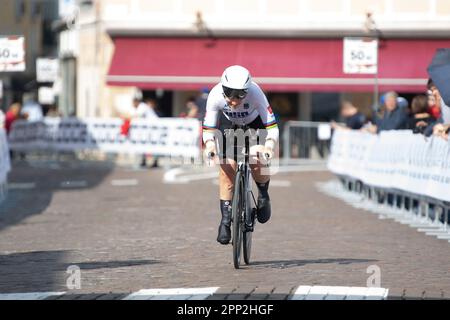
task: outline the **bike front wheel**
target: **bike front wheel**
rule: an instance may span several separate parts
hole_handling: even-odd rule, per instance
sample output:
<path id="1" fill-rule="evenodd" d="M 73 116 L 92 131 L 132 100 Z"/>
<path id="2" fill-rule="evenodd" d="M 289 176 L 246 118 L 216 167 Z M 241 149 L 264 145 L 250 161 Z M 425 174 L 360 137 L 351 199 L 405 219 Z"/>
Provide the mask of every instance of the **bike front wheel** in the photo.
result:
<path id="1" fill-rule="evenodd" d="M 235 177 L 234 190 L 232 205 L 233 236 L 233 261 L 235 269 L 239 269 L 240 264 L 241 250 L 243 236 L 242 235 L 242 227 L 244 206 L 244 199 L 243 194 L 244 192 L 242 174 L 239 172 L 237 172 Z"/>

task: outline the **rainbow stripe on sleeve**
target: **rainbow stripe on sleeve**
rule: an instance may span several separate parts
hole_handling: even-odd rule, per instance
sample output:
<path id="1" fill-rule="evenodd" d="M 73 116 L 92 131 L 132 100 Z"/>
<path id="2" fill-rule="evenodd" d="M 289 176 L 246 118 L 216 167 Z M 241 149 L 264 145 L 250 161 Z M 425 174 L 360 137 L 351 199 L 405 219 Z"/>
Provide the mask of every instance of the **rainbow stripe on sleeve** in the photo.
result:
<path id="1" fill-rule="evenodd" d="M 203 130 L 209 131 L 213 131 L 217 129 L 215 126 L 209 126 L 203 125 Z"/>
<path id="2" fill-rule="evenodd" d="M 265 123 L 265 127 L 267 130 L 270 129 L 277 128 L 277 126 L 278 128 L 277 123 L 275 119 L 274 121 L 270 122 L 266 124 Z"/>

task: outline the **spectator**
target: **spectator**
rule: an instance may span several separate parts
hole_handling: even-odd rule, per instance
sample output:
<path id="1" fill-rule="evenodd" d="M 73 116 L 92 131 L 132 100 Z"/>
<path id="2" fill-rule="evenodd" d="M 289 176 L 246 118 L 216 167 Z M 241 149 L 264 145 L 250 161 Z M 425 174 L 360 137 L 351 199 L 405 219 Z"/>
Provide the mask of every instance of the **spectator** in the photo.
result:
<path id="1" fill-rule="evenodd" d="M 141 100 L 135 98 L 133 102 L 136 112 L 134 115 L 135 118 L 142 118 L 150 120 L 158 119 L 161 116 L 157 109 L 157 105 L 155 99 L 146 99 L 143 101 L 139 101 Z M 140 166 L 145 168 L 147 165 L 147 154 L 144 153 L 142 156 Z M 158 167 L 158 157 L 153 155 L 153 161 L 152 168 Z"/>
<path id="2" fill-rule="evenodd" d="M 207 100 L 209 93 L 209 91 L 207 87 L 203 88 L 198 96 L 195 100 L 195 104 L 196 104 L 198 108 L 198 112 L 197 117 L 199 120 L 203 120 L 206 112 L 206 108 Z"/>
<path id="3" fill-rule="evenodd" d="M 55 118 L 60 117 L 62 116 L 58 109 L 56 105 L 51 105 L 48 110 L 46 116 L 47 117 L 51 117 Z"/>
<path id="4" fill-rule="evenodd" d="M 6 114 L 5 121 L 5 129 L 8 135 L 10 131 L 13 123 L 17 120 L 21 118 L 26 118 L 26 115 L 21 115 L 21 104 L 19 103 L 15 103 L 11 105 Z"/>
<path id="5" fill-rule="evenodd" d="M 380 115 L 375 118 L 375 126 L 369 130 L 374 133 L 375 129 L 377 133 L 387 130 L 398 130 L 407 129 L 408 123 L 408 119 L 407 108 L 398 106 L 397 103 L 398 93 L 392 91 L 385 94 L 384 107 Z"/>
<path id="6" fill-rule="evenodd" d="M 450 106 L 447 106 L 443 100 L 439 91 L 435 84 L 431 81 L 429 81 L 429 87 L 434 97 L 435 97 L 436 103 L 440 108 L 442 121 L 446 124 L 450 124 Z"/>
<path id="7" fill-rule="evenodd" d="M 8 110 L 6 114 L 5 121 L 5 128 L 7 135 L 9 134 L 12 128 L 13 123 L 18 120 L 21 119 L 25 119 L 29 116 L 26 114 L 21 114 L 21 107 L 22 107 L 20 103 L 13 103 Z M 10 151 L 10 159 L 14 159 L 16 155 L 16 153 L 11 150 Z M 23 160 L 25 158 L 25 154 L 22 152 L 19 153 L 21 159 Z"/>
<path id="8" fill-rule="evenodd" d="M 442 98 L 438 89 L 431 79 L 429 79 L 428 84 L 428 88 L 431 92 L 435 99 L 436 103 L 440 108 L 441 112 L 441 116 L 433 127 L 432 130 L 433 135 L 442 137 L 448 141 L 448 136 L 450 128 L 450 107 L 446 105 Z"/>
<path id="9" fill-rule="evenodd" d="M 180 117 L 187 118 L 194 118 L 198 119 L 199 109 L 199 108 L 196 103 L 196 99 L 195 97 L 191 97 L 186 101 L 185 106 L 186 110 L 181 113 L 180 116 Z"/>
<path id="10" fill-rule="evenodd" d="M 358 110 L 350 101 L 342 101 L 341 107 L 340 114 L 342 118 L 345 125 L 344 127 L 334 122 L 331 123 L 331 125 L 334 129 L 340 127 L 357 130 L 362 128 L 366 121 L 366 116 L 361 113 Z"/>
<path id="11" fill-rule="evenodd" d="M 152 107 L 147 103 L 137 98 L 133 98 L 133 106 L 134 108 L 132 113 L 131 114 L 131 118 L 140 118 L 153 119 L 158 118 L 157 114 L 156 113 Z"/>
<path id="12" fill-rule="evenodd" d="M 146 100 L 145 98 L 145 103 L 148 107 L 147 113 L 145 117 L 145 118 L 152 119 L 158 118 L 163 116 L 161 112 L 158 107 L 156 100 L 151 98 L 147 98 Z"/>
<path id="13" fill-rule="evenodd" d="M 43 120 L 44 116 L 43 112 L 42 107 L 39 103 L 34 100 L 33 96 L 30 96 L 24 103 L 23 107 L 21 109 L 21 114 L 23 115 L 27 115 L 26 117 L 27 121 L 39 121 Z"/>
<path id="14" fill-rule="evenodd" d="M 5 119 L 6 117 L 3 111 L 3 110 L 0 109 L 0 129 L 3 128 L 4 128 L 5 124 Z"/>
<path id="15" fill-rule="evenodd" d="M 427 127 L 434 124 L 435 120 L 428 111 L 428 100 L 427 96 L 423 95 L 418 95 L 413 98 L 411 105 L 411 111 L 412 113 L 408 123 L 408 128 L 413 130 L 414 133 L 424 133 Z"/>
<path id="16" fill-rule="evenodd" d="M 433 134 L 434 136 L 438 136 L 446 140 L 448 140 L 450 131 L 450 125 L 448 124 L 438 123 L 433 126 Z"/>
<path id="17" fill-rule="evenodd" d="M 441 116 L 440 106 L 437 102 L 435 97 L 432 93 L 431 90 L 428 90 L 428 111 L 435 120 L 439 119 Z"/>
<path id="18" fill-rule="evenodd" d="M 149 107 L 153 112 L 151 112 L 151 118 L 154 118 L 152 119 L 163 117 L 163 115 L 159 109 L 156 100 L 151 98 L 149 98 L 145 100 L 147 104 Z M 151 168 L 155 168 L 159 167 L 158 164 L 159 156 L 155 155 L 152 156 L 153 160 L 153 163 L 151 167 Z"/>

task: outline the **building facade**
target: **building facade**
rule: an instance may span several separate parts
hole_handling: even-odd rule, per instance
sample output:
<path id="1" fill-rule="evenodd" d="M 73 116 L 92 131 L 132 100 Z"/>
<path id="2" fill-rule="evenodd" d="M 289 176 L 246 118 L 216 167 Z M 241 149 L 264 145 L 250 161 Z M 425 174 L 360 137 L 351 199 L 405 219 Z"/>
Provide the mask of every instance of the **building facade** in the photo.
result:
<path id="1" fill-rule="evenodd" d="M 204 88 L 209 88 L 219 81 L 222 70 L 228 65 L 243 64 L 249 68 L 255 79 L 268 94 L 271 103 L 282 120 L 327 120 L 336 116 L 341 99 L 349 99 L 362 109 L 368 110 L 374 102 L 374 87 L 377 82 L 379 91 L 395 90 L 407 97 L 424 92 L 427 79 L 426 68 L 436 48 L 450 46 L 450 2 L 445 0 L 245 0 L 94 0 L 86 1 L 72 0 L 79 9 L 76 24 L 61 34 L 61 42 L 73 47 L 68 51 L 76 67 L 76 114 L 81 117 L 103 117 L 116 116 L 131 105 L 131 101 L 137 90 L 142 90 L 144 97 L 156 98 L 165 116 L 176 116 L 182 111 L 186 99 Z M 349 75 L 342 72 L 343 37 L 367 37 L 379 39 L 378 75 Z"/>
<path id="2" fill-rule="evenodd" d="M 57 17 L 57 0 L 3 0 L 0 12 L 0 37 L 8 37 L 23 36 L 25 39 L 25 63 L 26 67 L 25 71 L 15 72 L 0 72 L 0 79 L 3 89 L 2 108 L 5 109 L 14 101 L 21 101 L 24 94 L 30 93 L 37 94 L 38 84 L 36 81 L 36 59 L 40 57 L 56 57 L 57 53 L 57 39 L 52 30 L 52 23 Z"/>

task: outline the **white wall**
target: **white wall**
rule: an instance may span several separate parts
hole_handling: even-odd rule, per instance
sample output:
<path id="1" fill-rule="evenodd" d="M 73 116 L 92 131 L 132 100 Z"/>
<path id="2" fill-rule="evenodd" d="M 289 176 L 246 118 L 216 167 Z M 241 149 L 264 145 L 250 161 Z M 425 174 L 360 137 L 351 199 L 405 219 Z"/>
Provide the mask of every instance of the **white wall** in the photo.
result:
<path id="1" fill-rule="evenodd" d="M 194 25 L 197 11 L 201 11 L 204 19 L 208 27 L 217 32 L 247 31 L 272 32 L 278 33 L 300 31 L 308 33 L 322 31 L 332 32 L 341 31 L 362 31 L 365 19 L 365 13 L 369 11 L 373 12 L 378 27 L 387 31 L 393 31 L 417 29 L 431 34 L 437 30 L 448 30 L 450 26 L 450 0 L 444 0 L 266 0 L 117 0 L 103 0 L 102 7 L 102 16 L 109 30 L 162 30 L 195 31 Z"/>

